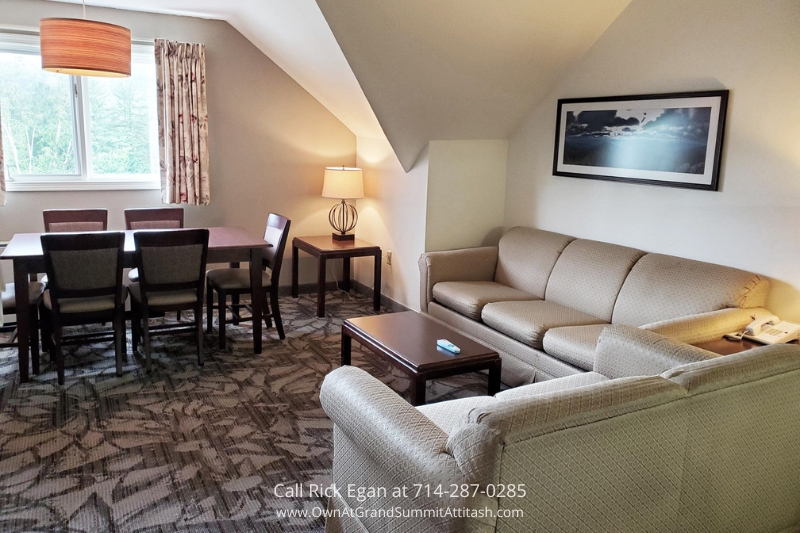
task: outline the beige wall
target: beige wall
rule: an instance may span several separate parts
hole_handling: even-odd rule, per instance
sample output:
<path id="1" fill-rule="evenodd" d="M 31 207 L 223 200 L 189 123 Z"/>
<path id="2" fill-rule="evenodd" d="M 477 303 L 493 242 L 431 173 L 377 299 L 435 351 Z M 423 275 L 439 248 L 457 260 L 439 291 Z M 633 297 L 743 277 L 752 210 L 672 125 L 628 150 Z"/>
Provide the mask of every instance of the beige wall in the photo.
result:
<path id="1" fill-rule="evenodd" d="M 507 140 L 460 140 L 456 141 L 430 141 L 429 146 L 429 160 L 425 251 L 445 250 L 496 244 L 502 233 L 504 214 L 507 150 Z"/>
<path id="2" fill-rule="evenodd" d="M 800 4 L 795 0 L 772 0 L 764 3 L 747 0 L 634 0 L 587 54 L 577 62 L 510 139 L 505 226 L 525 225 L 743 268 L 772 277 L 775 283 L 768 306 L 782 317 L 800 322 L 800 160 Z M 576 179 L 551 176 L 557 98 L 723 89 L 731 90 L 719 193 Z"/>
<path id="3" fill-rule="evenodd" d="M 327 218 L 330 201 L 320 197 L 325 165 L 355 165 L 356 138 L 344 125 L 261 52 L 226 22 L 89 7 L 89 17 L 131 27 L 134 40 L 159 38 L 206 43 L 212 203 L 207 207 L 185 207 L 188 226 L 238 225 L 262 235 L 268 212 L 283 213 L 292 220 L 292 236 L 329 233 Z M 0 208 L 0 241 L 8 240 L 15 232 L 42 231 L 41 210 L 48 208 L 105 207 L 110 210 L 110 229 L 123 229 L 122 210 L 128 208 L 160 205 L 159 191 L 98 191 L 90 192 L 9 193 L 7 206 Z M 80 17 L 80 6 L 33 0 L 0 0 L 0 26 L 24 26 L 36 28 L 41 17 L 65 16 Z M 314 263 L 309 257 L 301 260 L 301 282 L 315 282 Z M 282 285 L 290 283 L 290 266 L 287 262 L 281 280 Z"/>
<path id="4" fill-rule="evenodd" d="M 425 249 L 426 202 L 428 173 L 428 158 L 425 150 L 408 174 L 404 171 L 390 145 L 386 139 L 374 139 L 359 137 L 357 141 L 358 147 L 358 166 L 363 168 L 366 198 L 356 201 L 360 220 L 355 231 L 358 238 L 380 245 L 384 254 L 381 289 L 383 294 L 409 308 L 419 310 L 419 273 L 417 261 Z M 373 264 L 371 259 L 357 259 L 355 263 L 355 278 L 369 287 L 373 285 Z M 393 251 L 392 266 L 386 263 L 385 256 L 387 251 Z"/>

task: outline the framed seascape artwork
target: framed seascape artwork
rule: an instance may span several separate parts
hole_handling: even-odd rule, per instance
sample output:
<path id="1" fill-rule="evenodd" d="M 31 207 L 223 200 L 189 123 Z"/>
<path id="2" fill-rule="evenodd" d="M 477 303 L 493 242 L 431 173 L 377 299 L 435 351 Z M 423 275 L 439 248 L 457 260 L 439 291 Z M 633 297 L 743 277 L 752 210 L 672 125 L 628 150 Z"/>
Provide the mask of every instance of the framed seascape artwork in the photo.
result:
<path id="1" fill-rule="evenodd" d="M 717 190 L 727 103 L 728 91 L 717 91 L 588 98 L 562 99 L 558 101 L 555 149 L 553 175 L 710 190 Z"/>

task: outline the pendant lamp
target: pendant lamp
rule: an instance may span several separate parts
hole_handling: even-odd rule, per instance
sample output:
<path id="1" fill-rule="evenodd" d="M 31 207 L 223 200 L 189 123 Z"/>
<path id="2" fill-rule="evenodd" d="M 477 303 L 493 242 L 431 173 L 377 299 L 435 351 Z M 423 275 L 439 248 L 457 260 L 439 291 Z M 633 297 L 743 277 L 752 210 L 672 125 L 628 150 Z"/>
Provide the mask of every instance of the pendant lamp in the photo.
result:
<path id="1" fill-rule="evenodd" d="M 40 45 L 43 70 L 58 73 L 80 76 L 113 77 L 129 77 L 131 73 L 131 33 L 129 29 L 117 25 L 85 19 L 85 2 L 83 3 L 84 19 L 58 18 L 46 18 L 40 20 Z"/>

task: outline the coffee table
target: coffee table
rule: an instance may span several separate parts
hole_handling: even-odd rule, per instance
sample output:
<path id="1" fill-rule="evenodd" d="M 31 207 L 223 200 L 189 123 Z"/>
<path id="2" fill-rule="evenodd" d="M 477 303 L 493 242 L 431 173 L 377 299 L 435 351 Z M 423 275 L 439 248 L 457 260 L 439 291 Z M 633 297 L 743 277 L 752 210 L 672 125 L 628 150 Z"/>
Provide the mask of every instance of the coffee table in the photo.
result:
<path id="1" fill-rule="evenodd" d="M 341 365 L 351 365 L 352 340 L 355 340 L 376 354 L 386 359 L 409 376 L 413 382 L 411 405 L 424 405 L 427 380 L 489 369 L 488 394 L 493 396 L 500 390 L 501 359 L 498 353 L 417 312 L 409 311 L 348 319 L 342 324 L 341 353 Z M 454 354 L 437 346 L 437 339 L 447 339 L 460 348 L 460 354 Z"/>

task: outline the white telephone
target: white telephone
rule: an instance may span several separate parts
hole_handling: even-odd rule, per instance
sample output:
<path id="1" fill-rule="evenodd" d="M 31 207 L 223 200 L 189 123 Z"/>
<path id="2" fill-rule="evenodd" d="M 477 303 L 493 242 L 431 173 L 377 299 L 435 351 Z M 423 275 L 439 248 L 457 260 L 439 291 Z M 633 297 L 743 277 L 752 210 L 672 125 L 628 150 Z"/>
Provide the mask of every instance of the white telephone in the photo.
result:
<path id="1" fill-rule="evenodd" d="M 755 320 L 746 327 L 743 338 L 765 344 L 777 344 L 790 342 L 796 339 L 800 338 L 800 325 L 785 321 L 781 321 L 777 316 L 771 315 Z"/>

